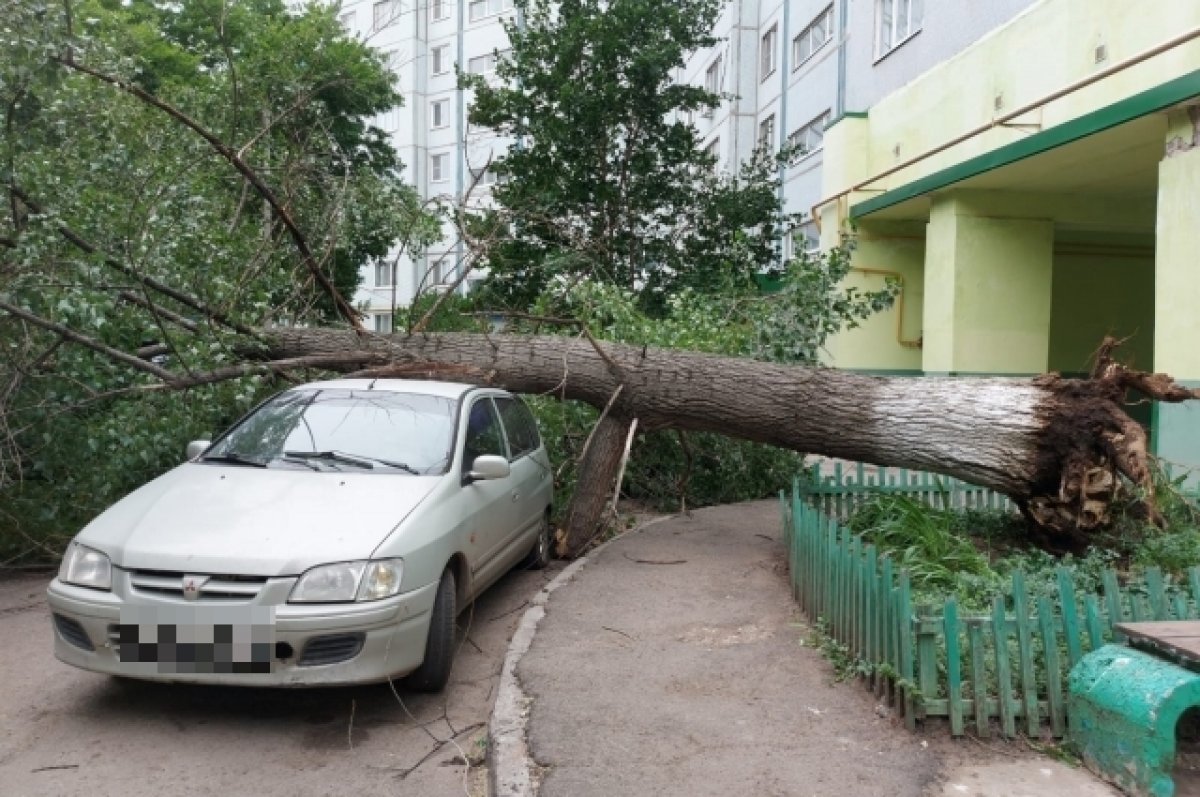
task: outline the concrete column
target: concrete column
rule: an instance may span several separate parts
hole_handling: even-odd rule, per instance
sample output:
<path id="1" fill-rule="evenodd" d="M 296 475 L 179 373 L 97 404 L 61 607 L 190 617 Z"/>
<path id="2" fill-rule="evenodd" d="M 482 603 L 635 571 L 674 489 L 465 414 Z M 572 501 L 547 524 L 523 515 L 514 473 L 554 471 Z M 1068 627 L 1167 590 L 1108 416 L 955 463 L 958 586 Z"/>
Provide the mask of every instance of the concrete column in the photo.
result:
<path id="1" fill-rule="evenodd" d="M 1200 190 L 1200 107 L 1170 113 L 1165 156 L 1159 167 L 1155 260 L 1154 370 L 1168 373 L 1191 387 L 1200 387 L 1200 268 L 1197 264 L 1200 256 Z M 1200 470 L 1200 406 L 1192 402 L 1184 405 L 1156 404 L 1152 424 L 1154 453 L 1170 462 Z"/>
<path id="2" fill-rule="evenodd" d="M 1031 374 L 1045 372 L 1048 362 L 1053 270 L 1053 221 L 991 216 L 985 214 L 986 194 L 976 197 L 953 193 L 934 200 L 926 233 L 925 273 L 923 370 L 932 374 Z"/>

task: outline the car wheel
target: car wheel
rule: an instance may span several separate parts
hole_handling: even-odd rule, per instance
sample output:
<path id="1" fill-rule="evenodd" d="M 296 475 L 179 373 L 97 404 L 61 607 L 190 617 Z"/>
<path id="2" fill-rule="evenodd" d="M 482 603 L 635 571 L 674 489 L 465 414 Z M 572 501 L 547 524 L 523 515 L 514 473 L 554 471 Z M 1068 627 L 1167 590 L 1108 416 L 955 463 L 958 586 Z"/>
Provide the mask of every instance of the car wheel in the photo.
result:
<path id="1" fill-rule="evenodd" d="M 424 661 L 406 680 L 407 685 L 416 691 L 429 692 L 441 691 L 447 683 L 451 671 L 456 639 L 456 580 L 451 570 L 447 569 L 440 580 L 432 611 Z"/>
<path id="2" fill-rule="evenodd" d="M 550 519 L 544 512 L 536 539 L 532 548 L 520 565 L 521 568 L 538 570 L 543 569 L 548 565 L 552 557 L 552 539 Z"/>

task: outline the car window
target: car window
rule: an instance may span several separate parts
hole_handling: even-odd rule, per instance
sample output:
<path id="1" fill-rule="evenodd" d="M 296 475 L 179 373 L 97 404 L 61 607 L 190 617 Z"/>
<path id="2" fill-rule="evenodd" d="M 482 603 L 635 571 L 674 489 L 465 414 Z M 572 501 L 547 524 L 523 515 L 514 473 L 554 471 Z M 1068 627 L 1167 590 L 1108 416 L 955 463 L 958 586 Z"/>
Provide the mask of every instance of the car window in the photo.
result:
<path id="1" fill-rule="evenodd" d="M 474 461 L 478 456 L 489 455 L 507 456 L 503 433 L 492 402 L 489 398 L 481 398 L 474 403 L 469 412 L 466 431 L 463 464 L 464 472 L 469 471 Z"/>
<path id="2" fill-rule="evenodd" d="M 509 397 L 498 397 L 494 400 L 501 417 L 513 460 L 538 449 L 540 442 L 535 420 L 526 405 L 518 399 Z"/>
<path id="3" fill-rule="evenodd" d="M 299 389 L 285 392 L 266 402 L 220 439 L 205 453 L 204 458 L 235 457 L 264 464 L 286 466 L 286 452 L 339 452 L 347 455 L 404 464 L 420 473 L 443 473 L 447 468 L 452 447 L 456 403 L 453 399 L 422 394 L 385 391 L 337 389 Z M 401 468 L 379 467 L 378 472 L 406 472 Z"/>

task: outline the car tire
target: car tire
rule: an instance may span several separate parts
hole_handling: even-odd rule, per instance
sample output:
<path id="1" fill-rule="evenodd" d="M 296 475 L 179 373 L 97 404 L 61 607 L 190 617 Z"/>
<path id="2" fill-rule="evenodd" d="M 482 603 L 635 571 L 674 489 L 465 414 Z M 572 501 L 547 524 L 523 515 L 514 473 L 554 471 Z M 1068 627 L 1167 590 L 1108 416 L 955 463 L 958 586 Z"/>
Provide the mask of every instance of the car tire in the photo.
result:
<path id="1" fill-rule="evenodd" d="M 456 581 L 452 571 L 448 568 L 443 574 L 439 583 L 432 611 L 424 660 L 420 666 L 407 677 L 406 684 L 413 690 L 423 692 L 438 692 L 444 688 L 451 672 L 456 640 Z"/>
<path id="2" fill-rule="evenodd" d="M 543 513 L 537 536 L 533 546 L 519 566 L 522 569 L 540 570 L 548 566 L 553 556 L 552 549 L 553 541 L 550 521 L 548 513 Z"/>

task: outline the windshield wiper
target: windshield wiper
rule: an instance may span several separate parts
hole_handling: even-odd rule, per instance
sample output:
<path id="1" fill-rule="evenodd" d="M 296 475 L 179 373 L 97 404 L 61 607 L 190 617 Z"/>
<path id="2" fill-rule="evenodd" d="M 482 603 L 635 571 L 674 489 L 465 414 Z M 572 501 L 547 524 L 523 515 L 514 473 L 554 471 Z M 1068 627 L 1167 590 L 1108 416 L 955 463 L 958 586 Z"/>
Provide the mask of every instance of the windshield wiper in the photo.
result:
<path id="1" fill-rule="evenodd" d="M 300 460 L 323 460 L 347 464 L 366 469 L 375 468 L 370 459 L 347 454 L 333 450 L 326 451 L 285 451 L 283 456 Z"/>
<path id="2" fill-rule="evenodd" d="M 267 463 L 240 455 L 235 453 L 228 453 L 220 455 L 205 456 L 201 457 L 201 461 L 208 462 L 218 462 L 246 466 L 263 468 L 267 468 Z"/>
<path id="3" fill-rule="evenodd" d="M 373 468 L 373 463 L 378 463 L 393 468 L 405 471 L 414 475 L 420 475 L 420 471 L 405 463 L 381 458 L 355 454 L 348 454 L 337 451 L 307 452 L 297 451 L 284 451 L 285 457 L 290 457 L 305 461 L 315 459 L 342 462 L 366 468 Z"/>

